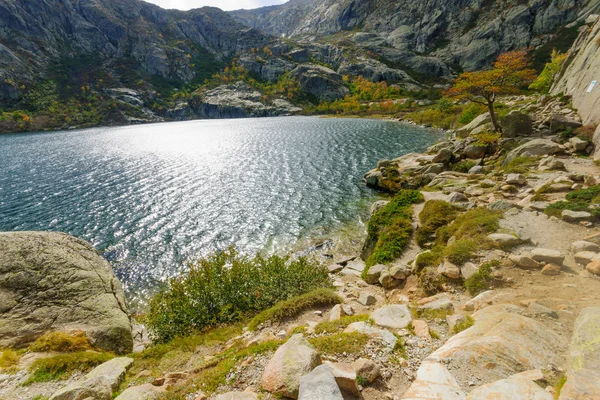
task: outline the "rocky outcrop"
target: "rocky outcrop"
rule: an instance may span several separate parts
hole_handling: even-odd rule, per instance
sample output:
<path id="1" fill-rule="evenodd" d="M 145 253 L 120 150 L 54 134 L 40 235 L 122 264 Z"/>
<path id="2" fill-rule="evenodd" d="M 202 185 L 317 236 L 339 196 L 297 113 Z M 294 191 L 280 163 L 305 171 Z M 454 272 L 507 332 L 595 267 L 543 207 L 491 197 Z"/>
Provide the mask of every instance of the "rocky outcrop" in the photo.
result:
<path id="1" fill-rule="evenodd" d="M 573 335 L 570 348 L 567 375 L 567 381 L 561 392 L 560 399 L 564 400 L 573 399 L 589 399 L 600 398 L 600 387 L 597 382 L 600 382 L 600 307 L 591 307 L 583 310 L 578 317 L 575 323 Z"/>
<path id="2" fill-rule="evenodd" d="M 600 58 L 598 54 L 600 46 L 600 16 L 592 15 L 585 21 L 589 24 L 580 27 L 580 35 L 570 51 L 560 78 L 556 81 L 551 90 L 552 95 L 561 93 L 572 97 L 573 107 L 577 109 L 582 119 L 583 124 L 600 124 Z"/>
<path id="3" fill-rule="evenodd" d="M 89 243 L 66 234 L 38 232 L 0 233 L 0 347 L 24 346 L 49 331 L 84 331 L 92 346 L 117 353 L 131 352 L 133 344 L 130 319 L 121 284 L 115 276 L 109 263 L 101 257 Z"/>
<path id="4" fill-rule="evenodd" d="M 261 93 L 242 81 L 228 85 L 222 85 L 210 90 L 204 91 L 192 99 L 192 107 L 201 118 L 233 118 L 264 117 L 286 115 L 290 115 L 301 111 L 301 108 L 295 106 L 285 99 L 274 99 L 270 103 L 266 104 L 263 100 Z"/>
<path id="5" fill-rule="evenodd" d="M 310 64 L 306 64 L 298 67 L 291 72 L 292 76 L 296 77 L 299 81 L 303 91 L 315 97 L 321 101 L 331 101 L 340 99 L 349 94 L 349 89 L 343 84 L 342 76 L 329 68 L 320 65 Z"/>

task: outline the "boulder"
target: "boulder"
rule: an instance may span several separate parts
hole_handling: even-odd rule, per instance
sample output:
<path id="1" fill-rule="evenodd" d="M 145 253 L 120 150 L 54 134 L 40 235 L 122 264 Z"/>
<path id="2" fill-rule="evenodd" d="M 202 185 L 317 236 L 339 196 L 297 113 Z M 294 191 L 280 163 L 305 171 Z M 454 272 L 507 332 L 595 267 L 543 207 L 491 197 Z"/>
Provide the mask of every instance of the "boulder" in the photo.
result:
<path id="1" fill-rule="evenodd" d="M 451 279 L 459 279 L 460 277 L 460 271 L 459 267 L 452 263 L 447 260 L 444 260 L 438 267 L 438 273 L 447 277 Z"/>
<path id="2" fill-rule="evenodd" d="M 365 306 L 370 306 L 376 304 L 377 302 L 376 298 L 372 295 L 367 293 L 362 292 L 357 300 L 360 304 L 361 304 Z"/>
<path id="3" fill-rule="evenodd" d="M 449 338 L 444 345 L 427 357 L 424 362 L 444 363 L 454 376 L 461 377 L 466 377 L 470 380 L 484 384 L 496 381 L 526 370 L 540 369 L 560 362 L 559 356 L 562 350 L 560 337 L 541 323 L 533 319 L 521 315 L 521 310 L 516 306 L 504 304 L 489 306 L 473 314 L 474 322 L 473 326 Z"/>
<path id="4" fill-rule="evenodd" d="M 377 201 L 372 204 L 370 210 L 370 216 L 372 216 L 379 211 L 385 207 L 391 201 L 383 200 L 379 200 L 381 201 Z"/>
<path id="5" fill-rule="evenodd" d="M 462 193 L 458 192 L 454 192 L 448 195 L 447 201 L 451 203 L 458 203 L 467 202 L 468 200 L 467 196 L 466 196 Z"/>
<path id="6" fill-rule="evenodd" d="M 114 358 L 98 366 L 88 373 L 83 380 L 74 382 L 59 390 L 50 397 L 50 400 L 76 400 L 85 399 L 89 397 L 95 400 L 110 400 L 113 393 L 117 391 L 125 376 L 127 371 L 134 361 L 132 358 L 124 357 Z"/>
<path id="7" fill-rule="evenodd" d="M 484 291 L 463 305 L 463 309 L 466 311 L 476 311 L 486 307 L 491 304 L 496 295 L 496 291 L 492 290 Z"/>
<path id="8" fill-rule="evenodd" d="M 432 163 L 447 163 L 451 161 L 453 157 L 453 154 L 451 150 L 447 148 L 443 148 L 436 154 L 437 155 L 433 158 Z"/>
<path id="9" fill-rule="evenodd" d="M 516 185 L 523 185 L 527 183 L 527 181 L 525 177 L 521 174 L 517 174 L 513 173 L 514 174 L 508 174 L 506 178 L 506 182 L 507 184 Z"/>
<path id="10" fill-rule="evenodd" d="M 415 379 L 409 388 L 400 399 L 407 400 L 465 400 L 465 394 L 452 375 L 444 365 L 438 362 L 424 360 L 417 371 Z"/>
<path id="11" fill-rule="evenodd" d="M 340 304 L 336 304 L 331 310 L 330 312 L 330 316 L 329 320 L 332 321 L 338 320 L 345 315 L 345 314 Z"/>
<path id="12" fill-rule="evenodd" d="M 262 385 L 263 389 L 271 393 L 297 399 L 301 378 L 312 370 L 317 366 L 321 364 L 321 359 L 319 354 L 301 334 L 295 334 L 283 345 L 279 347 L 267 365 L 262 376 Z"/>
<path id="13" fill-rule="evenodd" d="M 586 265 L 590 263 L 598 254 L 594 252 L 588 251 L 584 251 L 580 252 L 577 252 L 574 256 L 576 262 L 582 265 Z"/>
<path id="14" fill-rule="evenodd" d="M 330 367 L 337 384 L 340 390 L 345 394 L 353 396 L 359 396 L 359 390 L 357 382 L 357 374 L 355 368 L 351 364 L 343 363 L 331 363 L 326 365 Z"/>
<path id="15" fill-rule="evenodd" d="M 385 329 L 381 329 L 374 327 L 368 323 L 363 321 L 364 322 L 356 322 L 352 323 L 344 329 L 344 333 L 350 333 L 355 332 L 367 334 L 367 335 L 379 338 L 386 344 L 389 349 L 393 349 L 395 346 L 398 340 L 394 334 L 389 331 Z"/>
<path id="16" fill-rule="evenodd" d="M 564 131 L 568 129 L 574 129 L 578 128 L 582 126 L 581 122 L 567 117 L 563 115 L 557 114 L 553 114 L 550 118 L 548 122 L 552 134 Z"/>
<path id="17" fill-rule="evenodd" d="M 596 260 L 594 258 L 591 262 L 586 265 L 586 270 L 593 274 L 598 275 L 600 275 L 600 260 Z"/>
<path id="18" fill-rule="evenodd" d="M 309 373 L 301 378 L 299 388 L 298 400 L 343 400 L 342 394 L 337 384 L 331 368 L 325 364 L 317 367 Z"/>
<path id="19" fill-rule="evenodd" d="M 390 267 L 389 270 L 390 275 L 395 279 L 399 280 L 403 280 L 408 278 L 412 273 L 413 270 L 411 266 L 407 265 L 401 265 L 395 264 Z"/>
<path id="20" fill-rule="evenodd" d="M 569 143 L 573 148 L 575 151 L 580 152 L 585 151 L 588 145 L 588 142 L 581 139 L 577 137 L 573 137 L 569 139 Z"/>
<path id="21" fill-rule="evenodd" d="M 411 323 L 412 319 L 411 313 L 407 305 L 392 304 L 384 306 L 373 312 L 370 317 L 376 325 L 387 328 L 398 329 L 404 329 Z"/>
<path id="22" fill-rule="evenodd" d="M 552 156 L 551 157 L 547 157 L 541 160 L 538 166 L 538 169 L 543 170 L 565 170 L 565 166 L 564 162 Z"/>
<path id="23" fill-rule="evenodd" d="M 489 112 L 484 113 L 478 116 L 472 121 L 468 124 L 458 129 L 456 132 L 458 137 L 467 137 L 471 131 L 475 130 L 475 129 L 487 124 L 491 123 L 491 118 Z"/>
<path id="24" fill-rule="evenodd" d="M 415 335 L 420 338 L 430 340 L 431 336 L 429 330 L 429 326 L 425 320 L 413 320 L 412 323 Z"/>
<path id="25" fill-rule="evenodd" d="M 592 214 L 588 212 L 584 211 L 563 210 L 561 213 L 561 217 L 564 221 L 568 222 L 577 223 L 583 221 L 587 221 L 591 219 L 592 218 Z"/>
<path id="26" fill-rule="evenodd" d="M 479 145 L 475 144 L 471 144 L 466 147 L 462 152 L 462 153 L 466 158 L 471 159 L 476 159 L 476 160 L 480 159 L 484 157 L 486 152 L 486 146 Z"/>
<path id="27" fill-rule="evenodd" d="M 502 134 L 504 137 L 511 138 L 519 136 L 527 136 L 533 134 L 533 125 L 532 118 L 528 115 L 515 110 L 509 112 L 502 120 L 501 118 L 500 125 L 502 129 Z"/>
<path id="28" fill-rule="evenodd" d="M 533 381 L 524 377 L 519 377 L 520 373 L 511 377 L 487 384 L 475 389 L 467 395 L 467 400 L 479 400 L 483 399 L 506 400 L 524 399 L 531 400 L 554 400 L 553 396 Z"/>
<path id="29" fill-rule="evenodd" d="M 470 262 L 468 262 L 464 264 L 464 265 L 460 267 L 460 271 L 461 275 L 465 280 L 470 278 L 472 276 L 479 271 L 479 268 L 474 264 Z"/>
<path id="30" fill-rule="evenodd" d="M 356 373 L 357 377 L 361 377 L 370 383 L 375 381 L 380 375 L 380 369 L 378 365 L 372 361 L 364 358 L 360 358 L 352 363 L 352 367 L 353 367 Z"/>
<path id="31" fill-rule="evenodd" d="M 485 172 L 484 167 L 479 165 L 476 165 L 469 169 L 468 174 L 470 175 L 481 174 Z"/>
<path id="32" fill-rule="evenodd" d="M 501 233 L 495 233 L 487 236 L 490 240 L 502 247 L 512 247 L 518 245 L 522 242 L 521 239 L 513 235 Z"/>
<path id="33" fill-rule="evenodd" d="M 329 273 L 336 274 L 334 273 L 340 272 L 344 268 L 342 265 L 338 264 L 331 264 L 327 266 Z"/>
<path id="34" fill-rule="evenodd" d="M 149 383 L 141 385 L 129 387 L 123 391 L 120 395 L 115 398 L 115 400 L 155 400 L 159 398 L 164 392 L 160 388 L 153 385 Z"/>
<path id="35" fill-rule="evenodd" d="M 365 281 L 370 284 L 375 284 L 379 282 L 379 278 L 382 272 L 383 271 L 387 269 L 386 265 L 378 264 L 370 267 L 367 272 Z"/>
<path id="36" fill-rule="evenodd" d="M 577 241 L 572 243 L 571 246 L 571 250 L 576 253 L 581 252 L 592 252 L 596 253 L 600 252 L 600 245 L 599 245 L 595 243 L 583 240 L 581 241 Z"/>
<path id="37" fill-rule="evenodd" d="M 430 311 L 444 311 L 450 314 L 454 312 L 454 305 L 451 300 L 447 297 L 439 297 L 432 301 L 419 305 L 418 310 L 419 313 L 422 313 Z"/>
<path id="38" fill-rule="evenodd" d="M 0 347 L 23 347 L 49 331 L 84 331 L 91 344 L 95 347 L 120 354 L 131 352 L 133 345 L 131 322 L 122 287 L 108 262 L 101 257 L 89 243 L 66 234 L 47 232 L 10 232 L 0 234 L 0 341 Z"/>
<path id="39" fill-rule="evenodd" d="M 568 356 L 567 373 L 567 381 L 561 391 L 559 400 L 583 399 L 596 399 L 600 398 L 600 358 L 600 307 L 590 307 L 581 311 L 575 322 Z"/>
<path id="40" fill-rule="evenodd" d="M 534 139 L 519 146 L 513 150 L 508 153 L 504 161 L 503 160 L 503 165 L 507 165 L 511 161 L 516 158 L 520 156 L 536 156 L 553 155 L 562 151 L 564 147 L 550 140 L 546 139 Z"/>
<path id="41" fill-rule="evenodd" d="M 562 265 L 563 261 L 564 261 L 565 257 L 560 251 L 552 249 L 536 248 L 531 251 L 531 258 L 536 261 L 539 262 L 553 263 L 558 265 Z"/>
<path id="42" fill-rule="evenodd" d="M 387 290 L 392 289 L 398 286 L 400 282 L 399 280 L 394 279 L 390 273 L 389 269 L 386 269 L 381 272 L 378 282 L 379 281 L 383 288 Z"/>

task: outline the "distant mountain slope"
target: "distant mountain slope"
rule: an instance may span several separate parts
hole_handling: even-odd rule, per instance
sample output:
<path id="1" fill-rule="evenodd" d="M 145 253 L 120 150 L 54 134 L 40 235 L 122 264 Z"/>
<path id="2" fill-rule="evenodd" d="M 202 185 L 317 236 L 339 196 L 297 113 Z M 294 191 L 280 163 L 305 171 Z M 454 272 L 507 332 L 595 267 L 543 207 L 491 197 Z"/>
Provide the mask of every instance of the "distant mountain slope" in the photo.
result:
<path id="1" fill-rule="evenodd" d="M 219 59 L 243 49 L 262 46 L 270 40 L 268 36 L 244 26 L 219 9 L 207 7 L 186 12 L 171 10 L 164 10 L 157 6 L 137 0 L 0 0 L 0 80 L 26 81 L 45 74 L 51 60 L 84 54 L 100 56 L 101 62 L 132 60 L 145 72 L 169 79 L 188 81 L 202 71 L 197 68 L 198 59 L 206 59 L 208 54 Z"/>
<path id="2" fill-rule="evenodd" d="M 600 11 L 600 0 L 433 0 L 418 1 L 410 0 L 292 0 L 285 4 L 246 11 L 234 11 L 230 14 L 246 25 L 274 35 L 298 38 L 309 36 L 330 36 L 342 32 L 358 46 L 368 48 L 390 61 L 401 62 L 425 74 L 429 70 L 412 60 L 412 56 L 433 56 L 442 60 L 448 65 L 457 66 L 466 70 L 473 70 L 486 65 L 500 53 L 512 49 L 539 45 L 553 37 L 558 28 L 580 19 L 585 19 L 589 14 Z"/>

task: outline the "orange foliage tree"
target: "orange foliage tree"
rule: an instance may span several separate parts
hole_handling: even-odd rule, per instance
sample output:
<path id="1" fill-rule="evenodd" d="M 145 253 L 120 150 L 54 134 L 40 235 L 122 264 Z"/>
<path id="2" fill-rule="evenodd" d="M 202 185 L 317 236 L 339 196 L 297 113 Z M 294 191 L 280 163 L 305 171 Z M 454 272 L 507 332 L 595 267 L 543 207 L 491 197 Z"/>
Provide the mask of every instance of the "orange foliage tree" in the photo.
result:
<path id="1" fill-rule="evenodd" d="M 529 67 L 528 50 L 510 51 L 509 52 L 499 55 L 492 68 L 488 70 L 473 72 L 465 72 L 458 77 L 453 87 L 446 91 L 446 95 L 450 97 L 466 99 L 472 102 L 482 104 L 488 107 L 490 113 L 493 126 L 496 132 L 502 132 L 498 123 L 497 116 L 494 111 L 494 103 L 499 95 L 513 94 L 518 92 L 519 88 L 532 82 L 536 76 L 536 72 Z"/>

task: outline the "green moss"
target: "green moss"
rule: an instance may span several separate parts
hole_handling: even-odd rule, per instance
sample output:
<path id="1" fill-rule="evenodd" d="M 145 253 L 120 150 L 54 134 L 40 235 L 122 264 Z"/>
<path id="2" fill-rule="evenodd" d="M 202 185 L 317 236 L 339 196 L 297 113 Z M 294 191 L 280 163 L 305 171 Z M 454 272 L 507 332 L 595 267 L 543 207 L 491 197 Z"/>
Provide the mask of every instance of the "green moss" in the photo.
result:
<path id="1" fill-rule="evenodd" d="M 464 321 L 460 321 L 454 325 L 456 326 L 453 327 L 453 332 L 456 333 L 462 332 L 462 331 L 467 329 L 472 326 L 473 326 L 474 322 L 474 319 L 470 316 L 466 316 L 465 320 Z"/>
<path id="2" fill-rule="evenodd" d="M 336 355 L 345 353 L 348 354 L 357 354 L 361 353 L 366 345 L 370 340 L 370 336 L 366 334 L 355 332 L 350 333 L 338 333 L 333 335 L 316 337 L 308 339 L 311 344 L 321 353 L 328 355 Z"/>
<path id="3" fill-rule="evenodd" d="M 551 204 L 543 211 L 548 215 L 560 218 L 563 210 L 580 211 L 586 211 L 591 213 L 596 220 L 600 220 L 600 211 L 596 208 L 591 208 L 590 206 L 598 201 L 600 194 L 600 185 L 596 185 L 588 188 L 574 191 L 567 194 L 566 201 L 559 201 Z"/>
<path id="4" fill-rule="evenodd" d="M 423 196 L 419 191 L 409 190 L 402 190 L 393 198 L 391 202 L 371 217 L 368 226 L 368 232 L 367 243 L 371 244 L 372 248 L 368 255 L 366 262 L 368 267 L 377 264 L 383 264 L 391 262 L 401 255 L 412 234 L 412 204 L 418 203 L 424 200 Z"/>
<path id="5" fill-rule="evenodd" d="M 330 289 L 318 289 L 308 293 L 279 303 L 272 307 L 262 312 L 253 318 L 248 325 L 250 330 L 255 330 L 261 324 L 267 321 L 278 322 L 294 317 L 305 311 L 313 308 L 333 305 L 338 304 L 344 301 Z"/>
<path id="6" fill-rule="evenodd" d="M 492 275 L 491 277 L 492 268 L 500 265 L 499 261 L 493 260 L 480 266 L 478 271 L 466 280 L 464 284 L 468 292 L 473 296 L 474 296 L 488 289 L 492 281 Z"/>
<path id="7" fill-rule="evenodd" d="M 345 316 L 340 318 L 340 319 L 332 321 L 326 321 L 322 322 L 315 326 L 314 331 L 316 334 L 331 333 L 336 333 L 346 328 L 350 324 L 355 322 L 366 321 L 369 319 L 369 315 L 365 314 L 359 314 L 361 315 Z"/>
<path id="8" fill-rule="evenodd" d="M 554 386 L 555 392 L 554 391 L 554 396 L 555 400 L 560 398 L 560 394 L 563 388 L 567 381 L 567 379 L 566 375 L 561 375 L 556 381 L 553 386 Z"/>
<path id="9" fill-rule="evenodd" d="M 523 156 L 518 156 L 510 161 L 503 169 L 504 173 L 527 173 L 530 169 L 538 164 L 537 160 L 535 158 Z"/>
<path id="10" fill-rule="evenodd" d="M 422 210 L 419 215 L 419 219 L 422 225 L 415 231 L 415 239 L 420 246 L 424 246 L 425 244 L 434 240 L 435 232 L 441 227 L 447 225 L 455 219 L 458 213 L 457 208 L 448 202 L 441 200 L 431 200 L 426 202 Z"/>
<path id="11" fill-rule="evenodd" d="M 100 353 L 87 351 L 81 352 L 62 354 L 55 356 L 36 360 L 30 367 L 31 374 L 23 385 L 29 385 L 36 382 L 43 382 L 66 379 L 77 371 L 85 373 L 97 366 L 111 359 L 115 355 L 108 353 Z"/>

